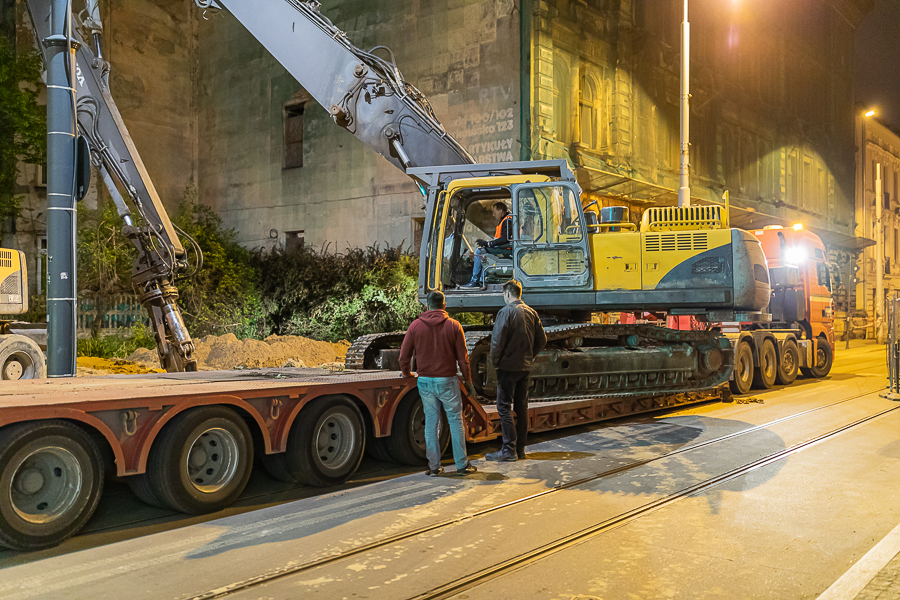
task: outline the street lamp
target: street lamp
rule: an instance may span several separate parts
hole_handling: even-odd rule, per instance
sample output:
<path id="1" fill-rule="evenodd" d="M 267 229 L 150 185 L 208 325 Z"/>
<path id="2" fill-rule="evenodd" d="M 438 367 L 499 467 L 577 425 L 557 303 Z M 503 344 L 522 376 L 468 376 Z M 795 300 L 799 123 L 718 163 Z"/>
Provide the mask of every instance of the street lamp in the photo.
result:
<path id="1" fill-rule="evenodd" d="M 866 120 L 876 115 L 876 109 L 869 109 L 864 112 L 861 121 L 860 157 L 861 177 L 860 206 L 864 227 L 863 233 L 865 236 L 865 225 L 868 220 L 866 205 L 865 186 L 867 168 L 865 154 L 867 144 L 866 133 Z M 862 308 L 866 311 L 867 299 L 867 275 L 868 271 L 867 266 L 866 249 L 863 252 L 863 299 Z M 877 303 L 877 299 L 874 299 L 873 306 Z"/>

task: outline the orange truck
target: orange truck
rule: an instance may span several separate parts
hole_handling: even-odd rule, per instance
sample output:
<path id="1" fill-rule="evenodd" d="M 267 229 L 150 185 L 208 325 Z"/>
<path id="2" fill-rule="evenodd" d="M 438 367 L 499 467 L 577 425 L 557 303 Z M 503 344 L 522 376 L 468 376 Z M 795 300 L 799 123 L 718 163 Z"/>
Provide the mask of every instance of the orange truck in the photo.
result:
<path id="1" fill-rule="evenodd" d="M 833 362 L 834 346 L 832 273 L 828 264 L 824 244 L 818 236 L 798 224 L 788 228 L 772 225 L 752 232 L 760 242 L 767 259 L 772 293 L 767 312 L 772 316 L 769 323 L 716 323 L 715 327 L 728 337 L 735 349 L 735 364 L 730 386 L 734 394 L 746 394 L 751 388 L 768 389 L 775 384 L 788 385 L 802 372 L 806 377 L 822 378 L 829 373 Z M 692 327 L 691 317 L 669 316 L 669 326 L 684 329 Z"/>

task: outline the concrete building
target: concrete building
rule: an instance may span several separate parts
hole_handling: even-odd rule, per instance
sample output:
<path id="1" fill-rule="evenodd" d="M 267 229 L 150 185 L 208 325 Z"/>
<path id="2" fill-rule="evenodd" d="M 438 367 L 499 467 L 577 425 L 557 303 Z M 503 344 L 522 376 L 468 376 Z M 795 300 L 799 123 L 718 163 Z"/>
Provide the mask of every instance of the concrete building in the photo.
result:
<path id="1" fill-rule="evenodd" d="M 900 287 L 900 195 L 900 135 L 877 120 L 877 116 L 867 117 L 859 110 L 856 118 L 857 148 L 857 169 L 855 203 L 856 235 L 860 238 L 876 239 L 877 218 L 875 197 L 877 184 L 876 167 L 880 164 L 880 169 L 883 203 L 881 224 L 883 238 L 883 286 L 885 298 L 891 298 Z M 864 319 L 866 335 L 874 337 L 877 257 L 876 248 L 873 244 L 865 249 L 855 264 L 855 306 L 859 320 Z"/>
<path id="2" fill-rule="evenodd" d="M 482 162 L 555 157 L 569 158 L 586 193 L 605 205 L 629 205 L 635 221 L 647 205 L 675 203 L 678 178 L 678 74 L 681 1 L 649 0 L 327 0 L 320 9 L 360 47 L 389 46 L 405 78 L 425 92 L 444 125 Z M 421 194 L 405 176 L 338 126 L 231 15 L 197 9 L 190 0 L 142 0 L 104 5 L 107 55 L 113 66 L 112 90 L 150 173 L 168 205 L 174 207 L 188 184 L 196 185 L 201 200 L 215 209 L 248 247 L 300 244 L 337 249 L 381 243 L 414 245 L 422 232 Z M 695 202 L 718 202 L 726 188 L 731 194 L 734 224 L 746 228 L 803 222 L 849 261 L 854 253 L 854 132 L 851 61 L 852 31 L 872 0 L 758 0 L 751 5 L 717 0 L 691 0 L 692 48 L 691 186 Z M 19 38 L 31 44 L 22 0 L 18 0 Z M 39 205 L 39 184 L 33 175 L 29 193 Z"/>

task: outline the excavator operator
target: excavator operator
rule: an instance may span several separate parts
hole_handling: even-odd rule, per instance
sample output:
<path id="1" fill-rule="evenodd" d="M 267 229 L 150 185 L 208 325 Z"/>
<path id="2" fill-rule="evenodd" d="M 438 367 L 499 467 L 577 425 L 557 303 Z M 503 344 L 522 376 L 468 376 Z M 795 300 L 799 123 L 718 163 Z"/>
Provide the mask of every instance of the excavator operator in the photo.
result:
<path id="1" fill-rule="evenodd" d="M 483 287 L 485 264 L 489 266 L 497 262 L 495 257 L 508 258 L 512 256 L 513 221 L 507 205 L 503 202 L 496 202 L 491 209 L 493 216 L 498 222 L 494 238 L 490 240 L 480 239 L 475 241 L 479 248 L 475 251 L 472 277 L 469 282 L 461 288 L 479 288 Z"/>

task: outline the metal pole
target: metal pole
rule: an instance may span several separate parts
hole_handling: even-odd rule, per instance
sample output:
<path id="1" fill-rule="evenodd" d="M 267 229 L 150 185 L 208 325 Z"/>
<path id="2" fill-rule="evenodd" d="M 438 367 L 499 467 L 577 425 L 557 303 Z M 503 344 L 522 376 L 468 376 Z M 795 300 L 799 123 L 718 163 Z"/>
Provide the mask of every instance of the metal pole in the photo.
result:
<path id="1" fill-rule="evenodd" d="M 866 140 L 866 116 L 861 116 L 861 140 L 860 144 L 861 162 L 861 216 L 863 224 L 863 235 L 867 234 L 868 220 L 868 212 L 866 206 L 865 186 L 866 162 L 865 158 Z M 868 264 L 867 255 L 870 251 L 866 248 L 862 252 L 861 256 L 862 260 L 862 306 L 863 314 L 866 315 L 866 326 L 864 330 L 867 333 L 868 327 L 867 296 L 867 280 Z M 868 336 L 865 332 L 864 338 Z"/>
<path id="2" fill-rule="evenodd" d="M 884 344 L 884 296 L 883 278 L 884 270 L 884 244 L 882 219 L 883 197 L 881 166 L 879 162 L 876 166 L 875 187 L 875 214 L 876 218 L 875 225 L 875 237 L 876 243 L 875 248 L 876 258 L 875 262 L 876 278 L 875 307 L 875 329 L 876 343 Z"/>
<path id="3" fill-rule="evenodd" d="M 51 0 L 51 35 L 42 42 L 48 48 L 47 81 L 47 97 L 48 215 L 47 220 L 48 242 L 48 273 L 49 277 L 47 299 L 48 321 L 48 377 L 74 377 L 76 372 L 76 281 L 75 248 L 76 215 L 74 198 L 76 145 L 75 84 L 75 50 L 71 34 L 71 7 L 68 0 Z"/>
<path id="4" fill-rule="evenodd" d="M 689 119 L 690 105 L 689 80 L 690 72 L 689 68 L 690 58 L 690 28 L 688 20 L 688 0 L 684 0 L 682 31 L 681 40 L 682 44 L 681 53 L 681 95 L 680 106 L 681 110 L 680 125 L 680 142 L 681 146 L 680 169 L 680 185 L 678 193 L 678 207 L 690 207 L 689 158 Z"/>

